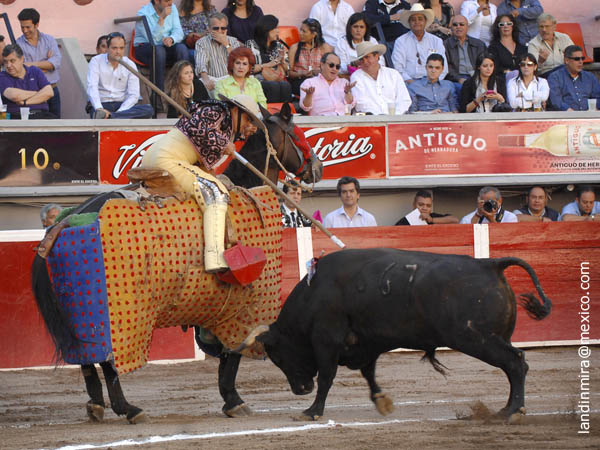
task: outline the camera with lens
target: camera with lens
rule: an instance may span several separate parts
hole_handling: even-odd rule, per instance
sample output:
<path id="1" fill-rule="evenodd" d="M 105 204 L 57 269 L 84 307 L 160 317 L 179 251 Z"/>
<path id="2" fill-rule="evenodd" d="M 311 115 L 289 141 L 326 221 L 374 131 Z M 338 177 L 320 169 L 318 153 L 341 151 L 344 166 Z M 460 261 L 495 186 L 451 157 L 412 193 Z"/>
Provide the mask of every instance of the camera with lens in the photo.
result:
<path id="1" fill-rule="evenodd" d="M 483 206 L 483 210 L 489 213 L 491 213 L 498 209 L 498 202 L 495 200 L 488 200 L 484 202 Z"/>

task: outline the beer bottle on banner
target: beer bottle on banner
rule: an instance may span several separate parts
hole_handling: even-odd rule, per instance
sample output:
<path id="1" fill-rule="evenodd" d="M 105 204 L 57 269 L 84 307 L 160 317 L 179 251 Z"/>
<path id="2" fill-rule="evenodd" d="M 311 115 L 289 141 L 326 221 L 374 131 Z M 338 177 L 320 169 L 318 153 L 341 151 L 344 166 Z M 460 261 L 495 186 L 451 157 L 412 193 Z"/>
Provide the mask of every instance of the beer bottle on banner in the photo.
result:
<path id="1" fill-rule="evenodd" d="M 502 135 L 498 136 L 498 145 L 501 147 L 525 147 L 542 149 L 556 156 L 568 156 L 572 157 L 583 156 L 600 156 L 600 123 L 594 126 L 588 125 L 555 125 L 542 133 L 523 135 Z"/>

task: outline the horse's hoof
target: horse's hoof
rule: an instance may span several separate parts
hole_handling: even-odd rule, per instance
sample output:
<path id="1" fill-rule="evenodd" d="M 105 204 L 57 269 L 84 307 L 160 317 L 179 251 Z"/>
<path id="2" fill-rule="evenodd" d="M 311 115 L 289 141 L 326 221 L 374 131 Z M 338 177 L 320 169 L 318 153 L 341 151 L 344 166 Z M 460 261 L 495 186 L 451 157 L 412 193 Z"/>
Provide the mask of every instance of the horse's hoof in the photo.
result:
<path id="1" fill-rule="evenodd" d="M 384 393 L 379 393 L 374 395 L 374 402 L 376 406 L 377 411 L 382 415 L 387 415 L 394 411 L 394 407 L 392 398 L 388 396 Z"/>
<path id="2" fill-rule="evenodd" d="M 86 411 L 90 421 L 95 422 L 102 422 L 104 415 L 104 406 L 92 403 L 90 400 L 86 405 Z"/>
<path id="3" fill-rule="evenodd" d="M 135 424 L 144 423 L 148 421 L 148 418 L 144 412 L 144 411 L 138 408 L 135 408 L 135 410 L 131 411 L 127 414 L 127 419 L 130 424 Z"/>
<path id="4" fill-rule="evenodd" d="M 225 415 L 232 418 L 237 418 L 246 417 L 252 415 L 252 411 L 250 407 L 249 407 L 244 403 L 241 404 L 227 410 L 225 405 L 222 410 Z"/>
<path id="5" fill-rule="evenodd" d="M 322 417 L 318 415 L 313 415 L 302 412 L 304 413 L 297 415 L 291 417 L 295 421 L 305 421 L 303 422 L 310 421 L 317 421 Z"/>
<path id="6" fill-rule="evenodd" d="M 526 411 L 525 407 L 521 407 L 518 411 L 510 415 L 507 420 L 508 424 L 513 425 L 522 423 L 523 418 L 525 417 Z"/>

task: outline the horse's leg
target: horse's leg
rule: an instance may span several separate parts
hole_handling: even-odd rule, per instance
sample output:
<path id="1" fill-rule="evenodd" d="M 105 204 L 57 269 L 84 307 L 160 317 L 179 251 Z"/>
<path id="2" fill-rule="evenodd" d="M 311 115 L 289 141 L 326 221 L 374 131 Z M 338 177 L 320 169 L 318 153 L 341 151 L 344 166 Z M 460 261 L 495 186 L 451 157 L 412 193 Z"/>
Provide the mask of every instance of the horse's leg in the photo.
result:
<path id="1" fill-rule="evenodd" d="M 252 411 L 244 402 L 239 395 L 235 387 L 235 383 L 241 357 L 239 353 L 228 353 L 224 352 L 219 355 L 220 362 L 218 372 L 218 381 L 220 393 L 225 402 L 222 410 L 228 417 L 242 417 L 250 415 Z"/>
<path id="2" fill-rule="evenodd" d="M 146 417 L 144 412 L 139 408 L 128 403 L 124 396 L 117 373 L 110 362 L 106 362 L 100 363 L 103 371 L 111 403 L 111 407 L 117 415 L 126 415 L 128 421 L 133 424 L 145 421 Z"/>
<path id="3" fill-rule="evenodd" d="M 81 370 L 84 377 L 87 392 L 91 399 L 87 403 L 86 408 L 87 414 L 91 421 L 96 422 L 102 422 L 104 414 L 105 404 L 103 396 L 102 386 L 96 368 L 92 363 L 87 365 L 82 365 Z"/>

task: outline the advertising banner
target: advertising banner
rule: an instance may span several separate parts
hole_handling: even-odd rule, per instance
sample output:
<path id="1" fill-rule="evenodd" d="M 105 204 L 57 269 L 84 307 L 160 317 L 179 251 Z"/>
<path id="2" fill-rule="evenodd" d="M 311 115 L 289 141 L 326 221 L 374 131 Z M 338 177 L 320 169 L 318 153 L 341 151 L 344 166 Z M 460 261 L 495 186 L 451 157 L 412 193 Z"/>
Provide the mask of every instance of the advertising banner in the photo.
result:
<path id="1" fill-rule="evenodd" d="M 343 176 L 350 176 L 362 179 L 380 179 L 386 177 L 385 127 L 351 127 L 337 126 L 335 127 L 311 128 L 303 128 L 305 135 L 313 150 L 324 166 L 323 179 L 337 179 Z"/>
<path id="2" fill-rule="evenodd" d="M 55 131 L 57 132 L 0 132 L 0 187 L 42 186 L 98 184 L 98 133 L 93 131 L 73 132 Z"/>
<path id="3" fill-rule="evenodd" d="M 542 174 L 600 173 L 600 120 L 564 121 L 491 122 L 465 122 L 388 124 L 388 140 L 389 177 L 433 175 Z"/>

